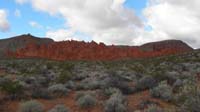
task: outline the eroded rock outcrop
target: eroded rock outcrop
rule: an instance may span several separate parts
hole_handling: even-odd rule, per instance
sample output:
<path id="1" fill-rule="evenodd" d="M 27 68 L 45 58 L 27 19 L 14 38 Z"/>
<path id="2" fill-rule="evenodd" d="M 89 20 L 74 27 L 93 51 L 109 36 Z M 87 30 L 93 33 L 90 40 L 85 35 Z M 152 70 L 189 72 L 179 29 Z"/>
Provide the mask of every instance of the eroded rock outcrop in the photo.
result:
<path id="1" fill-rule="evenodd" d="M 106 45 L 102 43 L 98 44 L 93 41 L 91 42 L 75 41 L 71 41 L 53 42 L 49 42 L 45 44 L 39 44 L 35 42 L 28 43 L 25 47 L 17 49 L 13 52 L 14 51 L 9 51 L 8 50 L 7 55 L 11 57 L 22 58 L 43 58 L 59 60 L 114 60 L 132 58 L 142 58 L 160 56 L 179 53 L 187 52 L 193 50 L 193 49 L 183 42 L 182 41 L 174 40 L 170 40 L 164 41 L 145 44 L 141 46 L 107 46 Z"/>

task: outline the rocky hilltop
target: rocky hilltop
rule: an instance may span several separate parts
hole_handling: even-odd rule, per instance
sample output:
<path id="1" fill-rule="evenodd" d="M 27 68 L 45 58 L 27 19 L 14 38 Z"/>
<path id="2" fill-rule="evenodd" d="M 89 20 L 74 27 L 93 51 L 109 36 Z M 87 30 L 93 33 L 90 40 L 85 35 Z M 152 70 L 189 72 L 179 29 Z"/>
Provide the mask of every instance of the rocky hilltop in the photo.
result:
<path id="1" fill-rule="evenodd" d="M 39 45 L 43 44 L 43 45 L 47 44 L 51 42 L 53 42 L 53 40 L 51 39 L 45 38 L 41 38 L 35 37 L 29 34 L 25 34 L 27 35 L 22 35 L 14 37 L 8 38 L 9 39 L 4 39 L 0 40 L 0 57 L 5 57 L 5 54 L 8 50 L 13 52 L 17 50 L 18 49 L 20 49 L 26 47 L 26 45 L 33 43 L 37 45 Z"/>
<path id="2" fill-rule="evenodd" d="M 187 45 L 187 44 L 180 40 L 163 40 L 165 41 L 154 42 L 145 44 L 141 46 L 140 45 L 141 50 L 146 51 L 157 51 L 165 49 L 173 49 L 173 48 L 182 50 L 183 51 L 189 51 L 193 49 Z"/>
<path id="3" fill-rule="evenodd" d="M 23 58 L 43 58 L 47 59 L 64 60 L 114 60 L 132 58 L 143 58 L 159 56 L 174 54 L 188 52 L 193 50 L 192 48 L 185 43 L 179 40 L 168 40 L 157 42 L 148 43 L 141 46 L 119 46 L 111 45 L 113 46 L 108 46 L 103 43 L 99 43 L 99 44 L 93 41 L 92 42 L 76 41 L 72 41 L 74 40 L 68 41 L 54 42 L 53 40 L 46 38 L 39 38 L 32 36 L 30 34 L 26 35 L 23 35 L 15 37 L 5 40 L 1 40 L 0 43 L 1 51 L 4 50 L 5 54 L 8 57 Z"/>

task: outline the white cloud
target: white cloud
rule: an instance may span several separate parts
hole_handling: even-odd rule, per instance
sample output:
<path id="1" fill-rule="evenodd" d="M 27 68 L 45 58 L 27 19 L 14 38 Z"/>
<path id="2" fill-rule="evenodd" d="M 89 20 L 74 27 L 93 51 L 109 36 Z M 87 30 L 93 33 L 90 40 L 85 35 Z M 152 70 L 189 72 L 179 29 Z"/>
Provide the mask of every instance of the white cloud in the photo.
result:
<path id="1" fill-rule="evenodd" d="M 76 32 L 80 32 L 90 36 L 93 40 L 98 41 L 102 41 L 106 43 L 129 44 L 136 38 L 135 36 L 138 28 L 143 28 L 143 24 L 141 20 L 136 16 L 133 10 L 127 8 L 123 5 L 125 1 L 126 0 L 58 0 L 60 1 L 52 0 L 48 0 L 48 3 L 44 0 L 30 0 L 33 6 L 36 10 L 46 12 L 50 14 L 51 15 L 59 15 L 65 19 L 66 21 L 66 26 L 70 28 L 69 30 L 72 30 Z"/>
<path id="2" fill-rule="evenodd" d="M 0 31 L 5 32 L 9 30 L 10 29 L 10 25 L 7 19 L 7 14 L 5 10 L 1 9 L 0 10 Z"/>
<path id="3" fill-rule="evenodd" d="M 75 37 L 74 33 L 76 32 L 64 29 L 59 29 L 57 30 L 52 30 L 47 32 L 46 35 L 46 36 L 51 38 L 55 40 L 55 41 L 70 40 L 79 40 Z"/>
<path id="4" fill-rule="evenodd" d="M 200 31 L 200 6 L 200 1 L 198 0 L 186 1 L 188 0 L 151 0 L 148 7 L 144 10 L 144 13 L 147 19 L 147 24 L 151 26 L 153 28 L 153 32 L 158 32 L 156 33 L 155 33 L 154 37 L 160 38 L 158 34 L 159 33 L 161 33 L 165 35 L 167 39 L 180 39 L 187 42 L 194 47 L 199 47 L 200 45 L 200 37 L 199 39 Z"/>
<path id="5" fill-rule="evenodd" d="M 15 16 L 17 17 L 21 17 L 21 11 L 18 9 L 16 9 L 14 13 Z"/>
<path id="6" fill-rule="evenodd" d="M 60 30 L 47 32 L 47 34 L 56 34 L 60 34 L 59 37 L 54 35 L 54 40 L 60 40 L 65 39 L 68 37 L 74 37 L 76 32 L 80 32 L 84 34 L 89 35 L 94 40 L 98 42 L 104 42 L 107 44 L 124 44 L 135 45 L 142 44 L 146 42 L 155 41 L 166 39 L 180 39 L 187 42 L 194 47 L 200 47 L 200 37 L 199 39 L 200 31 L 200 6 L 200 0 L 190 0 L 192 1 L 184 0 L 149 0 L 147 7 L 144 9 L 143 13 L 146 19 L 145 21 L 137 17 L 134 10 L 126 8 L 124 4 L 126 0 L 56 0 L 48 0 L 48 2 L 45 0 L 16 0 L 20 3 L 24 3 L 28 1 L 32 4 L 33 8 L 38 11 L 42 11 L 47 13 L 53 16 L 63 17 L 66 22 L 66 26 L 70 29 L 66 30 L 62 29 Z M 148 26 L 152 27 L 152 30 L 145 30 L 145 27 L 149 27 Z M 64 38 L 61 34 L 64 34 Z"/>
<path id="7" fill-rule="evenodd" d="M 34 21 L 30 21 L 29 24 L 30 26 L 36 28 L 40 28 L 40 29 L 44 27 L 38 23 Z"/>

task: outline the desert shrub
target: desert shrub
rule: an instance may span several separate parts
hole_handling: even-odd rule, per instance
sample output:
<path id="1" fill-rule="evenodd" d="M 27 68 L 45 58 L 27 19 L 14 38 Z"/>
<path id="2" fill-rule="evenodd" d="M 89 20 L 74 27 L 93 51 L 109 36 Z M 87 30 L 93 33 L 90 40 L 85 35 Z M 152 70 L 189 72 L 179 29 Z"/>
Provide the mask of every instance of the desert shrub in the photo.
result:
<path id="1" fill-rule="evenodd" d="M 57 85 L 53 85 L 48 88 L 48 93 L 49 91 L 50 96 L 57 97 L 63 96 L 68 95 L 66 94 L 70 91 L 62 84 L 55 84 Z"/>
<path id="2" fill-rule="evenodd" d="M 121 82 L 121 84 L 119 84 L 116 86 L 113 87 L 120 89 L 119 90 L 124 94 L 133 94 L 131 93 L 135 92 L 135 88 L 130 86 L 128 82 Z"/>
<path id="3" fill-rule="evenodd" d="M 33 91 L 32 92 L 32 96 L 31 94 L 32 97 L 38 99 L 36 98 L 50 99 L 51 97 L 49 94 L 48 90 L 44 88 L 38 88 Z"/>
<path id="4" fill-rule="evenodd" d="M 12 81 L 11 79 L 5 78 L 4 79 L 0 79 L 2 80 L 0 86 L 0 90 L 1 90 L 9 94 L 10 96 L 11 94 L 11 98 L 14 99 L 19 95 L 23 93 L 23 87 L 20 83 L 19 81 Z"/>
<path id="5" fill-rule="evenodd" d="M 157 84 L 156 80 L 151 76 L 145 76 L 141 78 L 136 84 L 136 89 L 139 90 L 149 89 L 155 87 Z"/>
<path id="6" fill-rule="evenodd" d="M 120 90 L 119 89 L 110 87 L 111 88 L 107 88 L 103 89 L 103 94 L 106 96 L 110 96 L 116 93 L 120 92 Z"/>
<path id="7" fill-rule="evenodd" d="M 44 106 L 40 103 L 36 101 L 30 100 L 32 101 L 29 101 L 25 102 L 20 105 L 20 109 L 19 112 L 44 112 L 43 107 Z"/>
<path id="8" fill-rule="evenodd" d="M 173 86 L 173 91 L 178 91 L 181 86 L 183 85 L 183 81 L 179 79 L 177 79 L 173 84 L 172 88 Z"/>
<path id="9" fill-rule="evenodd" d="M 30 76 L 25 76 L 27 77 L 23 77 L 23 79 L 26 84 L 33 85 L 37 84 L 37 82 L 36 77 Z"/>
<path id="10" fill-rule="evenodd" d="M 58 77 L 57 76 L 56 82 L 60 83 L 64 83 L 69 80 L 71 79 L 72 75 L 72 73 L 66 70 L 62 70 Z"/>
<path id="11" fill-rule="evenodd" d="M 149 100 L 142 100 L 139 105 L 138 105 L 140 109 L 144 109 L 150 105 L 154 105 L 159 104 L 157 102 Z"/>
<path id="12" fill-rule="evenodd" d="M 37 76 L 37 80 L 36 78 L 38 84 L 42 85 L 43 86 L 48 86 L 49 84 L 49 80 L 44 76 Z"/>
<path id="13" fill-rule="evenodd" d="M 92 90 L 97 89 L 99 89 L 101 84 L 100 83 L 98 80 L 94 80 L 94 79 L 90 81 L 89 81 L 87 85 L 87 88 Z"/>
<path id="14" fill-rule="evenodd" d="M 100 83 L 97 79 L 87 78 L 83 80 L 82 80 L 79 85 L 79 88 L 82 89 L 88 89 L 92 90 L 100 88 Z"/>
<path id="15" fill-rule="evenodd" d="M 171 107 L 169 108 L 164 108 L 163 111 L 166 112 L 179 112 L 178 108 L 176 107 Z"/>
<path id="16" fill-rule="evenodd" d="M 79 91 L 75 93 L 77 94 L 76 95 L 75 100 L 79 100 L 78 99 L 86 94 L 87 93 Z M 89 92 L 88 94 L 90 94 Z"/>
<path id="17" fill-rule="evenodd" d="M 186 99 L 182 106 L 181 107 L 182 112 L 199 112 L 200 108 L 200 95 Z"/>
<path id="18" fill-rule="evenodd" d="M 152 69 L 154 70 L 148 70 L 150 71 L 150 75 L 154 77 L 154 79 L 158 81 L 159 82 L 163 80 L 166 80 L 167 78 L 167 76 L 164 72 L 163 68 L 157 67 L 153 67 Z"/>
<path id="19" fill-rule="evenodd" d="M 181 107 L 181 111 L 184 112 L 198 112 L 200 109 L 200 88 L 196 83 L 195 81 L 190 81 L 182 87 L 180 92 L 176 95 L 176 99 L 177 103 Z"/>
<path id="20" fill-rule="evenodd" d="M 64 84 L 66 88 L 71 89 L 75 89 L 76 87 L 76 83 L 70 80 L 71 81 L 68 81 Z"/>
<path id="21" fill-rule="evenodd" d="M 59 104 L 57 105 L 52 109 L 49 111 L 47 112 L 70 112 L 68 108 L 63 105 Z"/>
<path id="22" fill-rule="evenodd" d="M 119 92 L 114 94 L 106 101 L 104 108 L 105 112 L 127 112 L 126 105 L 126 101 L 123 95 Z"/>
<path id="23" fill-rule="evenodd" d="M 97 102 L 95 97 L 89 94 L 85 93 L 83 94 L 79 93 L 79 96 L 76 97 L 78 106 L 82 108 L 88 108 L 92 107 L 96 105 L 96 101 Z"/>
<path id="24" fill-rule="evenodd" d="M 59 64 L 60 68 L 64 69 L 65 70 L 72 70 L 74 68 L 74 64 L 69 62 L 63 62 Z"/>
<path id="25" fill-rule="evenodd" d="M 104 78 L 101 82 L 102 85 L 101 86 L 102 89 L 111 88 L 109 87 L 114 88 L 116 88 L 120 90 L 123 94 L 130 94 L 134 92 L 134 88 L 130 87 L 129 82 L 128 84 L 127 80 L 125 80 L 122 76 L 114 74 L 109 74 L 108 76 Z"/>
<path id="26" fill-rule="evenodd" d="M 166 101 L 168 101 L 172 99 L 172 94 L 173 96 L 172 89 L 169 85 L 168 85 L 166 81 L 164 81 L 160 83 L 159 84 L 158 86 L 153 88 L 153 89 L 150 90 L 150 92 L 153 97 L 160 98 Z"/>
<path id="27" fill-rule="evenodd" d="M 156 105 L 149 105 L 146 111 L 144 112 L 164 112 L 161 108 Z"/>

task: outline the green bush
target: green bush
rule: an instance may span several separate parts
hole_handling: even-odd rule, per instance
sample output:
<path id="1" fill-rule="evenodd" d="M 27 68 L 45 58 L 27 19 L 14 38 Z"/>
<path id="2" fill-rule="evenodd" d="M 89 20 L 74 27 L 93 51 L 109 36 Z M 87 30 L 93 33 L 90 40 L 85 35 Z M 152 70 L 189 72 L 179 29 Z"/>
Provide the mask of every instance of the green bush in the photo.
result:
<path id="1" fill-rule="evenodd" d="M 65 70 L 72 70 L 74 68 L 74 64 L 69 62 L 63 62 L 61 63 L 60 64 L 60 68 L 61 68 Z"/>
<path id="2" fill-rule="evenodd" d="M 71 79 L 72 75 L 72 73 L 66 70 L 65 70 L 61 71 L 61 72 L 57 78 L 56 81 L 58 83 L 65 83 L 69 80 Z"/>
<path id="3" fill-rule="evenodd" d="M 29 101 L 25 102 L 20 105 L 20 109 L 19 112 L 44 112 L 43 105 L 40 103 L 36 101 L 30 100 L 32 101 Z"/>
<path id="4" fill-rule="evenodd" d="M 170 101 L 171 100 L 173 95 L 172 91 L 172 87 L 169 86 L 166 81 L 162 81 L 164 82 L 161 82 L 158 86 L 153 88 L 153 89 L 150 90 L 150 93 L 153 97 L 160 98 L 166 101 Z"/>

